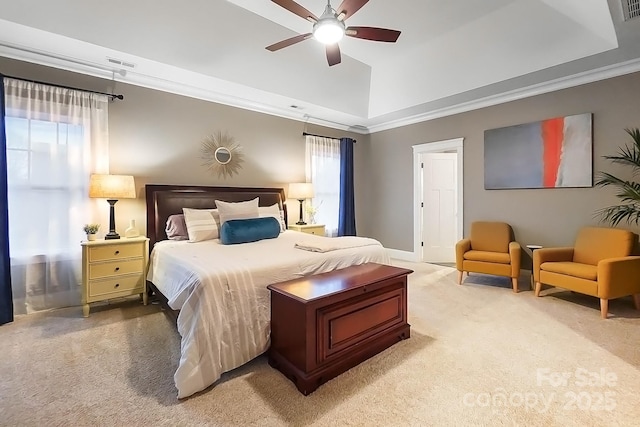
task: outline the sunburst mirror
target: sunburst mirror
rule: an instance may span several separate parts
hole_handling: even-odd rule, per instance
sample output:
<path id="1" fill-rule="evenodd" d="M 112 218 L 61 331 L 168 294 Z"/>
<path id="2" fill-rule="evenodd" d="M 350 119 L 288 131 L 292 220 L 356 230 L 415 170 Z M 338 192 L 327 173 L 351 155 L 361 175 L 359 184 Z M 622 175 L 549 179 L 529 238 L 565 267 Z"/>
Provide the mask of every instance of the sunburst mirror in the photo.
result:
<path id="1" fill-rule="evenodd" d="M 210 171 L 217 174 L 219 178 L 230 178 L 242 168 L 242 164 L 244 160 L 241 146 L 226 132 L 219 131 L 203 139 L 201 149 L 201 157 L 204 162 L 203 164 Z"/>

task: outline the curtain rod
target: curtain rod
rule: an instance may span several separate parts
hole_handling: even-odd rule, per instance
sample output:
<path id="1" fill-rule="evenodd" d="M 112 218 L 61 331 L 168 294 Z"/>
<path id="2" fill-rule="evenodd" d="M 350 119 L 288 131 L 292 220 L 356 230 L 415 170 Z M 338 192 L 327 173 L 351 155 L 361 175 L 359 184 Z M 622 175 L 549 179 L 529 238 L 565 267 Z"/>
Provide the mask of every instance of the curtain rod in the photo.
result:
<path id="1" fill-rule="evenodd" d="M 124 99 L 124 96 L 120 94 L 113 94 L 97 91 L 89 90 L 68 86 L 56 84 L 40 81 L 5 75 L 0 74 L 0 76 L 17 80 L 38 84 L 42 84 L 60 88 L 68 89 L 86 92 L 98 94 L 105 95 L 111 98 L 111 100 L 117 99 L 122 100 Z"/>
<path id="2" fill-rule="evenodd" d="M 305 136 L 312 136 L 326 138 L 334 139 L 338 139 L 339 138 L 330 137 L 322 135 L 313 134 L 311 133 L 303 132 L 302 135 Z M 358 141 L 354 140 L 352 141 L 355 143 Z"/>

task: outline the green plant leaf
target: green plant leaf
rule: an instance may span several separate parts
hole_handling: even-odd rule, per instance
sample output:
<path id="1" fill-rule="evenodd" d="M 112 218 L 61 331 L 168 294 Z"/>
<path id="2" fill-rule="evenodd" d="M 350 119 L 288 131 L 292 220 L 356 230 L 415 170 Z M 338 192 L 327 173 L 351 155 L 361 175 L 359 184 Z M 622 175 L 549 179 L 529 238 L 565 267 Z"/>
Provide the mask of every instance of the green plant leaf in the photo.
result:
<path id="1" fill-rule="evenodd" d="M 596 212 L 596 216 L 600 218 L 600 221 L 610 223 L 613 227 L 624 221 L 629 224 L 633 223 L 638 224 L 640 217 L 640 183 L 621 179 L 610 173 L 600 171 L 597 175 L 597 179 L 594 185 L 600 187 L 613 186 L 616 190 L 616 196 L 620 199 L 623 204 L 615 206 L 611 206 L 601 209 Z M 617 155 L 602 157 L 615 163 L 632 167 L 634 177 L 640 172 L 640 128 L 624 129 L 631 136 L 632 141 L 619 149 Z"/>
<path id="2" fill-rule="evenodd" d="M 614 227 L 624 220 L 627 224 L 638 224 L 640 220 L 640 207 L 636 204 L 628 204 L 626 205 L 612 206 L 598 210 L 595 217 L 599 217 L 600 221 L 608 223 Z"/>

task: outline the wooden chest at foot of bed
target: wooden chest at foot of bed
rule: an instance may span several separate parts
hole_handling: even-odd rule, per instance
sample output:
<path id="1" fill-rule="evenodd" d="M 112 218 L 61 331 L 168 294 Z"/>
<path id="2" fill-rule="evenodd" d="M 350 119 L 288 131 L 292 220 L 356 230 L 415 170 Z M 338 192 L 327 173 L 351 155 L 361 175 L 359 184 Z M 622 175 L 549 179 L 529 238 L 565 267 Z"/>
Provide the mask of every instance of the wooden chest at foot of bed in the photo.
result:
<path id="1" fill-rule="evenodd" d="M 407 276 L 412 270 L 372 263 L 367 263 L 313 276 L 306 277 L 268 286 L 271 292 L 271 345 L 268 353 L 270 365 L 280 371 L 292 381 L 301 393 L 308 395 L 324 383 L 396 343 L 410 337 L 410 326 L 407 322 Z"/>

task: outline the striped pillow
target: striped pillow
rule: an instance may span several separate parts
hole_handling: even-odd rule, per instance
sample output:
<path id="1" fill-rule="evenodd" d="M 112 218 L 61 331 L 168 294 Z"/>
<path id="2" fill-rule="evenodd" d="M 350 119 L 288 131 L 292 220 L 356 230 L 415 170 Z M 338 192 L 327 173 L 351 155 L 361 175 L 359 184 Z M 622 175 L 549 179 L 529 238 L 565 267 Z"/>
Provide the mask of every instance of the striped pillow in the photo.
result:
<path id="1" fill-rule="evenodd" d="M 220 222 L 220 227 L 227 221 L 235 219 L 240 219 L 259 218 L 259 213 L 258 206 L 259 198 L 256 197 L 255 199 L 241 202 L 227 202 L 215 200 L 216 206 L 219 212 Z"/>
<path id="2" fill-rule="evenodd" d="M 183 208 L 184 217 L 190 242 L 197 242 L 207 240 L 215 239 L 219 237 L 219 229 L 218 225 L 219 219 L 218 209 L 199 209 Z"/>
<path id="3" fill-rule="evenodd" d="M 259 206 L 259 217 L 271 217 L 275 218 L 278 222 L 280 227 L 280 231 L 283 232 L 287 229 L 284 220 L 284 211 L 280 209 L 279 204 L 277 203 L 270 206 L 265 207 Z"/>

